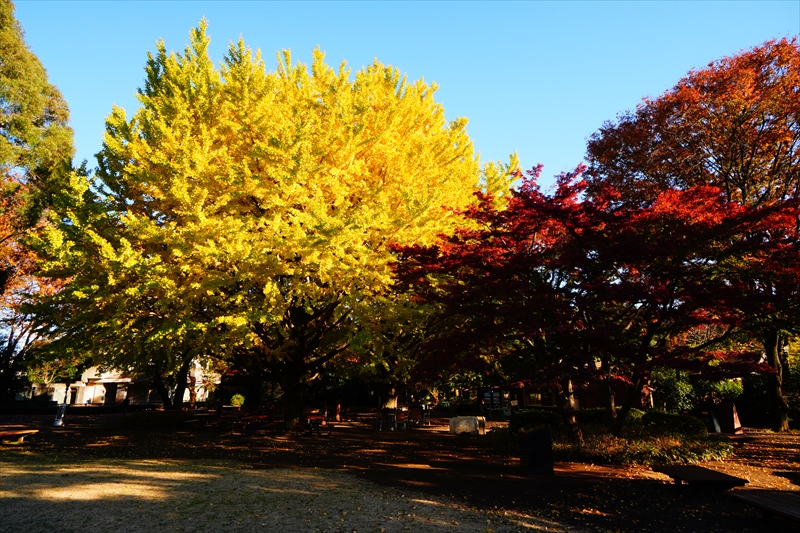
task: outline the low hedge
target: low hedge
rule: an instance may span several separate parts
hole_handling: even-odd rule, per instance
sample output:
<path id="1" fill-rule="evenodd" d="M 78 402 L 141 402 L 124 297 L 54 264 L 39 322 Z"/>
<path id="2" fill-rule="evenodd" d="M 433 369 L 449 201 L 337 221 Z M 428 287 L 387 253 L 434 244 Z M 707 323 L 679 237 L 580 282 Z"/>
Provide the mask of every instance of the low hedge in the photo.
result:
<path id="1" fill-rule="evenodd" d="M 572 461 L 602 464 L 640 464 L 644 465 L 665 464 L 689 464 L 707 460 L 721 460 L 733 452 L 733 445 L 725 438 L 710 436 L 688 436 L 670 435 L 637 439 L 631 439 L 607 435 L 588 436 L 581 444 L 565 441 L 555 441 L 553 447 L 554 457 L 561 461 Z"/>
<path id="2" fill-rule="evenodd" d="M 578 424 L 605 424 L 606 409 L 602 407 L 598 408 L 581 409 L 575 412 Z M 626 424 L 635 424 L 640 422 L 645 412 L 638 409 L 632 408 L 628 414 Z M 617 406 L 616 410 L 618 416 L 620 414 L 621 408 Z"/>
<path id="3" fill-rule="evenodd" d="M 671 434 L 689 436 L 700 436 L 707 435 L 707 430 L 705 425 L 702 420 L 689 415 L 659 412 L 661 411 L 649 411 L 642 416 L 642 424 L 652 432 L 667 435 Z"/>

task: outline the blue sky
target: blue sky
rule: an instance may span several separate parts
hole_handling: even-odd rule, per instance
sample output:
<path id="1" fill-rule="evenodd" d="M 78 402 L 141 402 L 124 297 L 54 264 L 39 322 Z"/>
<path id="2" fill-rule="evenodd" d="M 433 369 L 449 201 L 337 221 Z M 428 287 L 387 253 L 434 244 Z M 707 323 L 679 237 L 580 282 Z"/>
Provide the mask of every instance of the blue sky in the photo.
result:
<path id="1" fill-rule="evenodd" d="M 509 153 L 518 151 L 525 169 L 543 162 L 545 177 L 574 168 L 582 159 L 587 138 L 606 121 L 635 106 L 645 96 L 658 96 L 690 70 L 771 39 L 800 34 L 800 1 L 749 1 L 493 2 L 339 2 L 51 1 L 17 0 L 16 15 L 26 33 L 26 40 L 48 71 L 50 81 L 59 87 L 70 105 L 78 160 L 87 159 L 94 167 L 94 154 L 100 150 L 104 121 L 114 103 L 132 113 L 138 106 L 134 91 L 143 84 L 145 56 L 161 38 L 169 49 L 183 51 L 190 31 L 204 15 L 208 19 L 214 59 L 220 61 L 230 41 L 242 36 L 249 47 L 260 48 L 269 68 L 274 68 L 276 51 L 289 47 L 295 61 L 310 62 L 312 48 L 319 45 L 333 66 L 345 59 L 354 70 L 377 59 L 405 71 L 411 81 L 421 78 L 441 86 L 436 96 L 450 119 L 463 115 L 470 120 L 468 129 L 482 160 L 506 160 Z"/>

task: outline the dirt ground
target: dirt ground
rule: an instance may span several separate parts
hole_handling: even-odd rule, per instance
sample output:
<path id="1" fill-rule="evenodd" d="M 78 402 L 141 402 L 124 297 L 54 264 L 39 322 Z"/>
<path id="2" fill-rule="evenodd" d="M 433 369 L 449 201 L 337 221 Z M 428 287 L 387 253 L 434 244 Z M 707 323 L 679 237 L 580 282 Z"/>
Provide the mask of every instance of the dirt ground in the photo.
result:
<path id="1" fill-rule="evenodd" d="M 738 502 L 722 491 L 678 485 L 649 468 L 557 463 L 555 476 L 526 476 L 518 458 L 492 448 L 490 439 L 483 436 L 448 435 L 442 419 L 429 428 L 404 431 L 376 431 L 367 424 L 341 423 L 328 438 L 277 433 L 239 435 L 213 428 L 176 427 L 146 430 L 126 428 L 120 424 L 121 415 L 68 418 L 64 428 L 51 428 L 52 417 L 0 417 L 0 426 L 38 427 L 41 431 L 20 446 L 0 446 L 0 531 L 35 531 L 30 519 L 47 508 L 60 509 L 67 497 L 57 482 L 72 483 L 77 475 L 93 496 L 78 503 L 94 501 L 113 511 L 109 517 L 128 525 L 118 531 L 335 531 L 351 533 L 403 531 L 600 531 L 711 532 L 716 531 L 769 532 L 796 531 L 799 524 Z M 750 431 L 758 439 L 737 449 L 735 456 L 723 462 L 707 462 L 704 466 L 750 480 L 745 490 L 763 488 L 800 492 L 800 432 L 785 435 Z M 61 531 L 79 530 L 98 521 L 95 517 L 83 525 L 62 520 Z M 207 511 L 216 504 L 218 512 L 211 517 Z M 287 506 L 303 508 L 303 513 L 287 510 Z M 201 481 L 179 484 L 180 479 L 196 479 Z M 229 499 L 232 493 L 238 493 L 235 506 Z M 216 487 L 212 497 L 203 487 Z M 56 525 L 48 519 L 46 531 Z M 172 494 L 167 500 L 157 494 Z"/>

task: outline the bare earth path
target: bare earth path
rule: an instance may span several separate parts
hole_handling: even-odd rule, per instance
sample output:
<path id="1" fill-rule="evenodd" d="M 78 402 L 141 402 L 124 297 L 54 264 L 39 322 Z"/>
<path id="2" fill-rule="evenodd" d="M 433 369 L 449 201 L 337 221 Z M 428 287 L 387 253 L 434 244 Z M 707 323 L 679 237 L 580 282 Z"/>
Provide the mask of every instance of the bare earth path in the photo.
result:
<path id="1" fill-rule="evenodd" d="M 64 429 L 50 429 L 51 417 L 0 417 L 0 426 L 14 424 L 41 428 L 41 432 L 24 445 L 0 447 L 0 532 L 37 531 L 143 531 L 330 532 L 459 531 L 468 532 L 545 531 L 796 531 L 798 524 L 742 504 L 719 492 L 673 485 L 667 478 L 644 467 L 621 467 L 558 463 L 555 477 L 525 476 L 517 459 L 491 449 L 487 437 L 448 436 L 441 425 L 424 431 L 380 432 L 355 424 L 338 427 L 329 439 L 277 434 L 242 436 L 206 429 L 133 430 L 118 426 L 119 415 L 71 420 Z M 800 491 L 800 434 L 782 435 L 760 433 L 758 440 L 739 449 L 735 458 L 705 466 L 750 479 L 749 487 Z"/>

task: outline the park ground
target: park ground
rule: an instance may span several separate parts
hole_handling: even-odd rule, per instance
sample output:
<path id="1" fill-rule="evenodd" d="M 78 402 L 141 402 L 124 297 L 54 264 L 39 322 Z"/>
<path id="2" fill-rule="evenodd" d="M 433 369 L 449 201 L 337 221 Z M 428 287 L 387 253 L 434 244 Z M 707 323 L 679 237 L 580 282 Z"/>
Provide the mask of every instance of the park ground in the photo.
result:
<path id="1" fill-rule="evenodd" d="M 52 428 L 52 417 L 0 416 L 0 426 L 38 427 L 41 431 L 21 444 L 0 446 L 0 533 L 104 531 L 129 532 L 337 532 L 341 533 L 454 531 L 490 533 L 527 531 L 780 532 L 796 531 L 799 524 L 741 503 L 720 491 L 673 484 L 669 478 L 646 467 L 556 463 L 555 476 L 526 476 L 518 458 L 500 448 L 491 436 L 447 435 L 446 420 L 434 420 L 433 426 L 403 431 L 377 431 L 364 422 L 339 423 L 328 438 L 270 431 L 241 435 L 221 429 L 176 425 L 159 428 L 129 427 L 121 423 L 122 414 L 70 417 L 63 428 Z M 800 433 L 780 434 L 751 430 L 757 441 L 738 448 L 734 456 L 722 462 L 709 462 L 702 465 L 750 480 L 746 488 L 800 491 Z"/>

